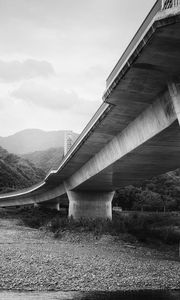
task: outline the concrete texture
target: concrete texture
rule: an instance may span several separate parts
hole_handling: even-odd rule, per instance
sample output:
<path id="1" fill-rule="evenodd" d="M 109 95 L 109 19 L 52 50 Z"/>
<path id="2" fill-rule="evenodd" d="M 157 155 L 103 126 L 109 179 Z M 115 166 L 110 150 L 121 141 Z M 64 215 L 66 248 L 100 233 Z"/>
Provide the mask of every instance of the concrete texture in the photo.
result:
<path id="1" fill-rule="evenodd" d="M 73 217 L 75 219 L 85 218 L 89 218 L 93 219 L 97 218 L 112 219 L 112 211 L 111 204 L 114 194 L 114 192 L 99 193 L 91 192 L 92 191 L 84 192 L 77 192 L 69 191 L 67 192 L 69 199 L 69 217 Z"/>
<path id="2" fill-rule="evenodd" d="M 48 209 L 53 209 L 59 211 L 60 211 L 60 203 L 56 203 L 55 201 L 55 204 L 52 200 L 51 202 L 46 202 L 42 204 L 35 203 L 34 206 L 35 207 L 41 207 L 42 206 Z"/>
<path id="3" fill-rule="evenodd" d="M 173 104 L 174 108 L 179 124 L 180 124 L 180 79 L 179 81 L 171 82 L 168 84 L 169 94 L 170 94 L 171 100 Z"/>
<path id="4" fill-rule="evenodd" d="M 66 181 L 68 189 L 72 190 L 82 184 L 82 187 L 87 184 L 87 180 L 91 178 L 101 172 L 107 168 L 112 165 L 115 166 L 116 162 L 125 156 L 136 148 L 140 146 L 153 137 L 171 125 L 176 119 L 176 114 L 170 97 L 168 93 L 165 93 L 151 105 L 133 121 L 121 132 L 117 135 L 100 151 L 95 155 Z M 106 183 L 103 181 L 101 185 L 94 180 L 93 188 L 95 188 L 103 191 L 105 189 L 114 190 L 112 178 L 113 176 L 113 168 L 112 170 L 112 175 Z M 118 183 L 121 185 L 121 182 Z"/>

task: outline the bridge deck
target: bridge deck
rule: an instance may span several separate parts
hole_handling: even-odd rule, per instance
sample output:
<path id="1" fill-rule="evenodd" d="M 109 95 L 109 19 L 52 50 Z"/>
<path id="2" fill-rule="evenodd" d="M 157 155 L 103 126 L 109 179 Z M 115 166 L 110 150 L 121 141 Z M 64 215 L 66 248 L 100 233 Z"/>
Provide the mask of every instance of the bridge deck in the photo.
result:
<path id="1" fill-rule="evenodd" d="M 167 84 L 172 78 L 180 76 L 180 6 L 166 11 L 161 11 L 157 15 L 153 9 L 153 16 L 149 19 L 148 26 L 142 34 L 141 38 L 134 45 L 133 51 L 126 53 L 126 60 L 123 60 L 123 64 L 118 64 L 116 71 L 111 79 L 103 98 L 104 102 L 86 127 L 62 162 L 58 170 L 52 172 L 47 176 L 45 184 L 38 188 L 30 189 L 30 193 L 31 201 L 38 200 L 43 192 L 46 195 L 40 201 L 50 201 L 48 196 L 51 192 L 51 198 L 65 193 L 64 182 L 70 179 L 85 166 L 89 167 L 94 156 L 95 156 L 120 133 L 124 131 L 138 116 L 164 93 L 167 88 Z M 172 125 L 137 147 L 128 152 L 122 157 L 115 162 L 111 163 L 108 167 L 102 165 L 97 167 L 97 172 L 92 174 L 92 178 L 84 179 L 84 181 L 78 185 L 74 184 L 74 189 L 112 190 L 125 185 L 138 183 L 146 178 L 177 168 L 180 162 L 179 149 L 180 134 L 177 121 L 172 124 Z M 23 200 L 24 196 L 16 196 Z M 28 202 L 28 194 L 24 197 Z M 1 196 L 1 203 L 5 197 Z M 88 169 L 87 172 L 92 173 Z"/>
<path id="2" fill-rule="evenodd" d="M 93 190 L 97 191 L 104 190 L 108 190 L 106 191 L 117 189 L 124 186 L 131 185 L 140 185 L 145 179 L 149 179 L 153 177 L 178 168 L 180 165 L 180 132 L 179 125 L 176 120 L 172 125 L 134 150 L 130 152 L 118 161 L 113 164 L 95 176 L 78 186 L 75 190 Z"/>
<path id="3" fill-rule="evenodd" d="M 110 105 L 105 109 L 109 111 L 104 117 L 98 119 L 98 123 L 89 132 L 88 137 L 84 139 L 78 151 L 74 153 L 69 161 L 66 165 L 62 163 L 57 173 L 52 174 L 48 177 L 47 182 L 56 183 L 65 180 L 79 169 L 97 153 L 119 133 L 123 131 L 128 125 L 162 94 L 167 88 L 168 81 L 175 76 L 180 75 L 180 24 L 180 8 L 178 12 L 169 16 L 159 15 L 152 25 L 143 40 L 138 47 L 139 51 L 136 50 L 132 55 L 131 60 L 131 64 L 127 61 L 128 67 L 125 74 L 122 69 L 123 77 L 119 73 L 118 77 L 114 79 L 115 84 L 113 88 L 108 88 L 105 94 L 105 100 Z"/>

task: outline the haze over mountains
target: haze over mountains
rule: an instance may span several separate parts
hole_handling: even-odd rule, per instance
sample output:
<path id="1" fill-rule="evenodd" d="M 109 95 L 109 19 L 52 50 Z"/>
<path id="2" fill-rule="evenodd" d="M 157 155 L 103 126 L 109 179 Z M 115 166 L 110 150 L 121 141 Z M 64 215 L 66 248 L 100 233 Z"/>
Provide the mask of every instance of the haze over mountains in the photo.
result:
<path id="1" fill-rule="evenodd" d="M 29 187 L 41 181 L 45 178 L 45 172 L 41 169 L 36 167 L 34 164 L 27 160 L 23 158 L 8 152 L 8 151 L 0 147 L 0 193 L 4 193 L 12 191 L 18 190 Z"/>
<path id="2" fill-rule="evenodd" d="M 28 160 L 32 163 L 37 167 L 40 168 L 47 174 L 50 169 L 57 169 L 59 166 L 63 158 L 64 152 L 64 148 L 62 147 L 58 147 L 60 148 L 52 148 L 42 151 L 37 151 L 30 153 L 28 153 L 20 156 Z"/>
<path id="3" fill-rule="evenodd" d="M 64 141 L 65 131 L 51 131 L 47 132 L 42 130 L 36 129 L 27 129 L 6 137 L 0 137 L 0 193 L 3 193 L 29 187 L 43 180 L 50 169 L 57 169 L 62 161 L 64 154 Z M 75 140 L 79 134 L 73 133 L 73 139 Z"/>
<path id="4" fill-rule="evenodd" d="M 31 153 L 37 151 L 41 151 L 46 150 L 50 148 L 60 148 L 64 147 L 64 138 L 65 132 L 64 130 L 52 131 L 45 131 L 38 129 L 26 129 L 22 131 L 21 131 L 9 136 L 5 137 L 0 137 L 0 146 L 7 150 L 8 152 L 16 154 L 24 154 Z M 74 133 L 73 134 L 75 139 L 79 135 L 75 133 Z"/>

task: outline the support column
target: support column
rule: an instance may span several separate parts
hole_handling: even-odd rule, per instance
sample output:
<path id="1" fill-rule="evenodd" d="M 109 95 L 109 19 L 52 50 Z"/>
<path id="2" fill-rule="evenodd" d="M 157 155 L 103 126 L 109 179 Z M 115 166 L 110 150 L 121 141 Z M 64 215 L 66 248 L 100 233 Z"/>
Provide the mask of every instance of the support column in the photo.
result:
<path id="1" fill-rule="evenodd" d="M 58 203 L 39 203 L 41 204 L 37 203 L 34 203 L 34 207 L 37 208 L 42 207 L 50 209 L 53 209 L 59 211 L 60 209 L 60 204 Z"/>
<path id="2" fill-rule="evenodd" d="M 69 200 L 69 217 L 73 217 L 74 219 L 78 219 L 82 218 L 91 219 L 101 218 L 106 219 L 112 219 L 112 201 L 114 194 L 114 192 L 81 192 L 67 191 L 68 196 Z"/>
<path id="3" fill-rule="evenodd" d="M 168 84 L 169 94 L 171 98 L 171 100 L 173 104 L 175 112 L 176 113 L 179 124 L 180 126 L 180 81 L 179 83 L 173 82 L 171 82 Z"/>
<path id="4" fill-rule="evenodd" d="M 53 209 L 59 211 L 60 209 L 60 204 L 58 203 L 45 203 L 44 207 L 48 208 L 49 209 Z"/>

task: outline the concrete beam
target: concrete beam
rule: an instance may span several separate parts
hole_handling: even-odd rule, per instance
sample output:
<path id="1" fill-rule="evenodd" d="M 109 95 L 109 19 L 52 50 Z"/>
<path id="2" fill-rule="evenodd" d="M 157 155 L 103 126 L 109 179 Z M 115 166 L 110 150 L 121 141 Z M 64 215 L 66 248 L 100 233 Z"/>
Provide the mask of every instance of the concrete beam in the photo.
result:
<path id="1" fill-rule="evenodd" d="M 66 192 L 63 184 L 58 185 L 60 186 L 54 187 L 47 187 L 40 190 L 37 190 L 31 193 L 28 193 L 28 192 L 18 196 L 18 194 L 14 196 L 10 196 L 10 197 L 7 196 L 1 199 L 0 200 L 0 207 L 5 207 L 17 205 L 36 204 L 42 204 L 50 201 L 56 198 L 65 194 L 66 194 Z"/>
<path id="2" fill-rule="evenodd" d="M 67 192 L 69 199 L 69 217 L 73 217 L 75 219 L 85 218 L 86 219 L 94 219 L 98 218 L 107 219 L 112 219 L 112 200 L 115 192 L 111 192 L 97 193 L 89 191 L 85 192 L 81 192 L 67 191 Z"/>
<path id="3" fill-rule="evenodd" d="M 83 188 L 88 191 L 94 188 L 96 192 L 99 185 L 98 179 L 104 171 L 105 177 L 101 181 L 100 191 L 111 191 L 118 187 L 113 182 L 122 182 L 126 175 L 125 184 L 130 182 L 140 174 L 139 179 L 144 179 L 150 173 L 151 165 L 145 174 L 140 169 L 149 166 L 151 161 L 156 168 L 160 165 L 159 172 L 163 171 L 165 152 L 171 155 L 171 165 L 166 162 L 166 166 L 174 168 L 178 160 L 180 151 L 179 138 L 179 127 L 173 123 L 179 116 L 179 92 L 178 83 L 168 84 L 168 90 L 159 98 L 160 93 L 165 90 L 168 79 L 179 76 L 180 56 L 180 10 L 166 12 L 161 12 L 155 17 L 157 10 L 156 4 L 155 9 L 142 26 L 130 45 L 125 52 L 109 82 L 104 98 L 109 104 L 104 102 L 79 137 L 77 142 L 57 170 L 48 175 L 45 182 L 35 190 L 30 189 L 10 196 L 0 196 L 0 206 L 22 205 L 48 202 L 65 193 L 64 184 L 70 190 L 78 189 L 78 194 Z M 134 157 L 123 165 L 123 161 L 128 160 L 128 156 Z M 148 145 L 153 138 L 156 145 Z M 132 169 L 136 162 L 136 173 Z M 156 135 L 161 137 L 155 141 Z M 153 152 L 155 160 L 151 159 Z M 142 150 L 142 153 L 138 153 L 138 149 Z M 165 144 L 160 140 L 164 138 Z M 165 130 L 167 134 L 162 135 Z M 136 156 L 139 155 L 139 161 Z M 128 167 L 130 171 L 126 172 Z M 143 155 L 144 159 L 142 164 Z"/>
<path id="4" fill-rule="evenodd" d="M 40 206 L 48 209 L 60 211 L 60 203 L 48 202 L 44 202 L 46 203 L 41 203 Z"/>
<path id="5" fill-rule="evenodd" d="M 168 127 L 176 120 L 177 116 L 174 107 L 174 103 L 171 98 L 167 90 L 162 96 L 161 96 L 151 105 L 132 122 L 121 132 L 116 136 L 100 151 L 82 167 L 69 178 L 65 183 L 67 190 L 73 190 L 86 181 L 112 165 L 119 160 L 124 156 L 138 147 Z"/>

